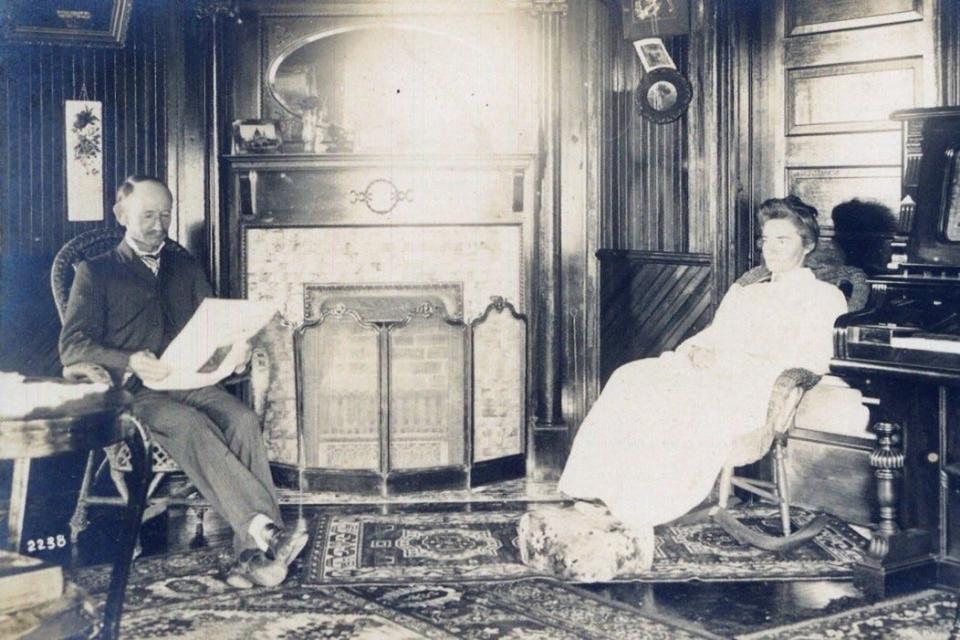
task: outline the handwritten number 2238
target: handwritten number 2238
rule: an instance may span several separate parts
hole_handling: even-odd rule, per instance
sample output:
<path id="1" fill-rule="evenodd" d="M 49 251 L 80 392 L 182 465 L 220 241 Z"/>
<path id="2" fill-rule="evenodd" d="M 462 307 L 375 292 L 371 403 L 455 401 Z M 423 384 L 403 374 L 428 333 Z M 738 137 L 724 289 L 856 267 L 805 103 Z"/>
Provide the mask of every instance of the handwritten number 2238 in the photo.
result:
<path id="1" fill-rule="evenodd" d="M 27 553 L 34 553 L 38 551 L 52 550 L 65 547 L 67 543 L 65 536 L 62 533 L 55 536 L 48 536 L 45 538 L 32 539 L 27 541 Z"/>

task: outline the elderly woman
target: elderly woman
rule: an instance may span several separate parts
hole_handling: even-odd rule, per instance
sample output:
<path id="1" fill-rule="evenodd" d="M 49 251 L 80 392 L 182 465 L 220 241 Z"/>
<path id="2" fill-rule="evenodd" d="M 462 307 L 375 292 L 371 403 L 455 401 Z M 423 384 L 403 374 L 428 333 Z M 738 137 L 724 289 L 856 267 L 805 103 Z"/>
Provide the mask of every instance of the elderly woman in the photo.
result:
<path id="1" fill-rule="evenodd" d="M 816 245 L 819 234 L 816 209 L 792 196 L 764 201 L 757 215 L 762 229 L 762 258 L 772 274 L 770 280 L 743 287 L 735 283 L 721 302 L 711 326 L 682 343 L 675 351 L 625 364 L 615 372 L 580 427 L 559 484 L 559 490 L 575 498 L 600 500 L 652 550 L 654 526 L 681 516 L 707 498 L 735 436 L 763 425 L 772 386 L 783 369 L 801 367 L 825 374 L 832 351 L 832 329 L 836 318 L 848 309 L 843 295 L 837 287 L 817 280 L 803 262 Z"/>

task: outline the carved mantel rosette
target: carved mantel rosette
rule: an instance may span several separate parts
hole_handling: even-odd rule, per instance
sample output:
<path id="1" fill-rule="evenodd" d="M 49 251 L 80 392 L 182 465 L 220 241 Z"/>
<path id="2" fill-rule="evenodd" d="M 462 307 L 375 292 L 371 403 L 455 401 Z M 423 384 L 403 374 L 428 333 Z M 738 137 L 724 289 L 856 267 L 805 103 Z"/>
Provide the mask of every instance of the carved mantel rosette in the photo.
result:
<path id="1" fill-rule="evenodd" d="M 350 190 L 351 204 L 362 203 L 372 212 L 381 215 L 389 214 L 401 202 L 413 202 L 412 189 L 401 190 L 390 180 L 386 178 L 376 178 L 368 183 L 363 191 Z"/>

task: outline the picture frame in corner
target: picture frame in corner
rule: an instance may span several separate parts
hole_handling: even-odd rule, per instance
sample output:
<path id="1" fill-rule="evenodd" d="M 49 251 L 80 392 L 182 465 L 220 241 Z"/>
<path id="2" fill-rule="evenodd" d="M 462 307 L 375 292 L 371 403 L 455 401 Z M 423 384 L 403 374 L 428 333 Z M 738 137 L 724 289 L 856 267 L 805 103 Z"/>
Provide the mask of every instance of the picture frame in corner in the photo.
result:
<path id="1" fill-rule="evenodd" d="M 95 47 L 121 48 L 125 45 L 132 8 L 133 0 L 73 0 L 69 2 L 37 2 L 29 0 L 8 0 L 0 10 L 0 39 L 15 43 Z"/>
<path id="2" fill-rule="evenodd" d="M 233 121 L 233 150 L 234 154 L 257 153 L 272 153 L 278 151 L 283 143 L 279 121 L 266 119 L 245 119 Z"/>

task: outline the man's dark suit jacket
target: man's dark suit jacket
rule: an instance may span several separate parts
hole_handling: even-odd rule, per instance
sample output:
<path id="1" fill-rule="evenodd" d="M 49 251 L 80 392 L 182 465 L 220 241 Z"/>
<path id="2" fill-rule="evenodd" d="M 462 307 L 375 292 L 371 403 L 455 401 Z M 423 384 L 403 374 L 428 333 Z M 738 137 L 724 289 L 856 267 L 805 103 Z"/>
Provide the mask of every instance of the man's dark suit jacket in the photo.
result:
<path id="1" fill-rule="evenodd" d="M 156 277 L 124 240 L 112 250 L 78 265 L 69 297 L 59 344 L 62 364 L 66 366 L 80 362 L 91 362 L 105 366 L 117 382 L 121 379 L 132 353 L 146 349 L 159 356 L 187 322 L 203 299 L 212 296 L 213 292 L 199 263 L 181 248 L 168 242 L 162 250 L 159 273 Z"/>

